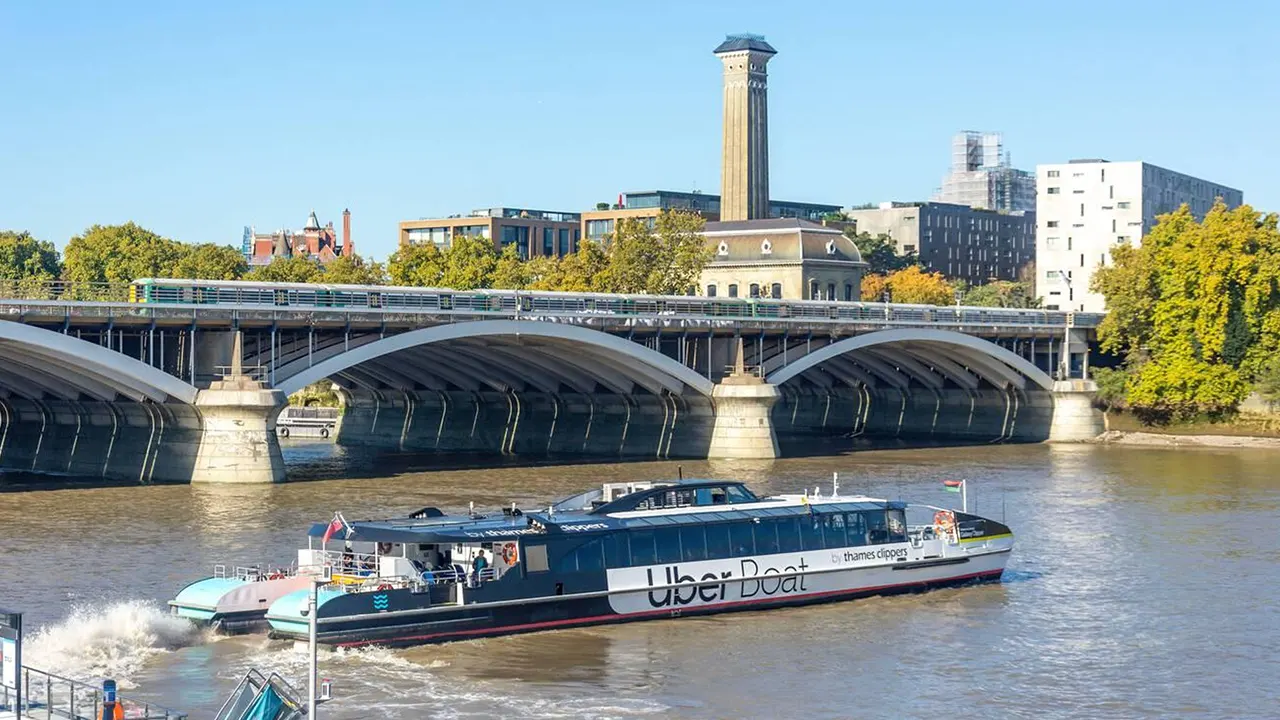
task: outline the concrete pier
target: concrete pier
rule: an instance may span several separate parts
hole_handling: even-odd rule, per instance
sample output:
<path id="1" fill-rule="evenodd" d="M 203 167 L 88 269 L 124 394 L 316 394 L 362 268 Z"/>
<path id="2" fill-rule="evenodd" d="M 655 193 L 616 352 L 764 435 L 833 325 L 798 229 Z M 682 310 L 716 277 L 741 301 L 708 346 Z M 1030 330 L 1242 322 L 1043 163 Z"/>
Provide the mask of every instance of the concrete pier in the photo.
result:
<path id="1" fill-rule="evenodd" d="M 713 389 L 715 417 L 708 457 L 720 459 L 770 459 L 778 457 L 779 449 L 771 417 L 771 409 L 780 396 L 778 388 L 750 375 L 742 376 L 731 376 Z"/>
<path id="2" fill-rule="evenodd" d="M 190 482 L 223 483 L 269 483 L 283 481 L 285 476 L 284 464 L 275 429 L 276 418 L 288 399 L 279 390 L 271 389 L 246 376 L 234 375 L 212 383 L 209 389 L 199 391 L 195 404 L 203 419 L 203 432 L 191 475 Z"/>
<path id="3" fill-rule="evenodd" d="M 1103 414 L 1092 404 L 1097 392 L 1097 384 L 1089 380 L 1056 381 L 1053 387 L 1054 409 L 1049 438 L 1049 442 L 1085 442 L 1093 439 L 1105 431 Z"/>

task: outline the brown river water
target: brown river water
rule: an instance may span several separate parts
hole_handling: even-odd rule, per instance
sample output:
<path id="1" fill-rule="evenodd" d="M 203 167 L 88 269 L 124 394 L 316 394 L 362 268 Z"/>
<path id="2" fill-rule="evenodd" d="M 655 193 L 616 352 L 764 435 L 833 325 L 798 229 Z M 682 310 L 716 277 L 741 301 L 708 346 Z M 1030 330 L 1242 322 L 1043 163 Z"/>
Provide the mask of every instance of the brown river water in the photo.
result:
<path id="1" fill-rule="evenodd" d="M 209 574 L 213 563 L 290 562 L 308 524 L 342 510 L 350 519 L 400 515 L 429 504 L 453 510 L 518 503 L 529 508 L 605 481 L 676 476 L 741 478 L 763 493 L 820 486 L 828 493 L 832 471 L 840 472 L 842 492 L 954 505 L 959 498 L 942 490 L 941 479 L 968 477 L 977 513 L 1007 520 L 1018 541 L 1003 583 L 819 606 L 551 632 L 401 650 L 372 649 L 323 653 L 320 674 L 333 679 L 337 699 L 323 708 L 323 718 L 790 718 L 1088 717 L 1093 718 L 1280 718 L 1280 451 L 1033 445 L 880 451 L 759 463 L 672 462 L 414 471 L 412 458 L 359 458 L 331 445 L 295 443 L 285 447 L 292 482 L 276 486 L 59 488 L 0 492 L 0 606 L 27 611 L 27 664 L 88 679 L 116 676 L 129 693 L 210 718 L 248 667 L 277 672 L 305 689 L 306 654 L 292 644 L 253 636 L 218 639 L 165 615 L 163 603 L 189 581 Z"/>

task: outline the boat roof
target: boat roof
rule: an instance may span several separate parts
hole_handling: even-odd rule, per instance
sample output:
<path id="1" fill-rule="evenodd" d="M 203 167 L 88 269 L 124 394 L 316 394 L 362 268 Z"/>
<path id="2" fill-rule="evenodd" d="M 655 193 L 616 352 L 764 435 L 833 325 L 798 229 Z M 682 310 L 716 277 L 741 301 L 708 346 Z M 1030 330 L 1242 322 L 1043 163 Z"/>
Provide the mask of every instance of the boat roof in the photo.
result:
<path id="1" fill-rule="evenodd" d="M 787 517 L 892 508 L 903 509 L 907 503 L 862 497 L 842 498 L 813 498 L 811 502 L 795 502 L 796 496 L 782 496 L 748 504 L 689 507 L 665 511 L 654 511 L 622 517 L 585 512 L 530 513 L 481 516 L 458 515 L 429 518 L 410 518 L 348 522 L 349 534 L 340 531 L 330 542 L 354 541 L 435 544 L 468 543 L 514 539 L 539 535 L 551 536 L 689 525 L 701 525 L 755 518 Z M 307 534 L 312 537 L 323 537 L 330 523 L 314 523 Z"/>

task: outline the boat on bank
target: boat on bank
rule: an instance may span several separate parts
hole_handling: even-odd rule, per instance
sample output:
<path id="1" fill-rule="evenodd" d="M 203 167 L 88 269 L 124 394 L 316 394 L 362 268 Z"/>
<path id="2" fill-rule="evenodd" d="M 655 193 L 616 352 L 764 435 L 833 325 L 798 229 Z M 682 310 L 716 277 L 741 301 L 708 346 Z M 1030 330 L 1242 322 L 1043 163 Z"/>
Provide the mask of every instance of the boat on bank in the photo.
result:
<path id="1" fill-rule="evenodd" d="M 550 629 L 842 601 L 865 596 L 911 592 L 1000 579 L 1013 545 L 1013 533 L 1004 524 L 969 513 L 862 496 L 811 493 L 758 497 L 738 481 L 699 481 L 608 483 L 534 513 L 512 508 L 493 514 L 447 515 L 429 508 L 411 518 L 347 523 L 341 516 L 310 528 L 308 549 L 299 550 L 299 567 L 325 569 L 331 580 L 317 591 L 317 641 L 335 646 L 413 645 Z M 307 639 L 309 589 L 299 589 L 272 602 L 265 616 L 273 638 Z M 327 540 L 336 534 L 342 547 L 336 551 Z"/>

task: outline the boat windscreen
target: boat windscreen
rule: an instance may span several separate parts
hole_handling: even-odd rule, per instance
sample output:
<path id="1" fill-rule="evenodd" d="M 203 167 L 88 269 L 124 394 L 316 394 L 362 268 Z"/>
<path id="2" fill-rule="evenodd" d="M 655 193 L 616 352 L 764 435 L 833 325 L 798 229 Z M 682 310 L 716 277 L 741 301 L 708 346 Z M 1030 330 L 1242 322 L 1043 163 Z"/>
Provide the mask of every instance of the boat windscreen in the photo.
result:
<path id="1" fill-rule="evenodd" d="M 591 503 L 603 498 L 603 490 L 598 488 L 565 498 L 553 504 L 554 509 L 562 512 L 566 511 L 586 509 L 591 507 Z"/>

